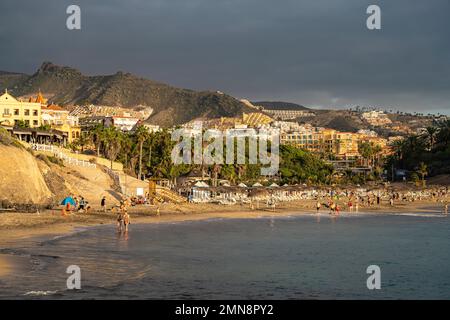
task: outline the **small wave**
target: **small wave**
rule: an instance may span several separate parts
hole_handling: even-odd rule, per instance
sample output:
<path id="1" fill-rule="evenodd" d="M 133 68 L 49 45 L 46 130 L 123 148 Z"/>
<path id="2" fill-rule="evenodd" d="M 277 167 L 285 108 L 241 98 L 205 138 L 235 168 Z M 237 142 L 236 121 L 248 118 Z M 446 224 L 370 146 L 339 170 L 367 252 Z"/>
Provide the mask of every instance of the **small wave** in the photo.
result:
<path id="1" fill-rule="evenodd" d="M 24 296 L 44 296 L 53 295 L 57 293 L 57 291 L 29 291 L 24 294 Z"/>
<path id="2" fill-rule="evenodd" d="M 394 215 L 401 216 L 405 216 L 422 217 L 437 217 L 442 218 L 449 217 L 443 214 L 429 213 L 398 213 Z"/>

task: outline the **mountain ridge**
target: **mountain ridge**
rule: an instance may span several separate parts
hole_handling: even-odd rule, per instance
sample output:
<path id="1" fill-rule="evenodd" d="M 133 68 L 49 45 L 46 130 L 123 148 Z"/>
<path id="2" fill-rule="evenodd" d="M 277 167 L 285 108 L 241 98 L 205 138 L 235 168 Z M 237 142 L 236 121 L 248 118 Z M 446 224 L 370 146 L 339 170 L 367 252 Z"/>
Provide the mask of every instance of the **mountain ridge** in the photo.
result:
<path id="1" fill-rule="evenodd" d="M 34 94 L 40 90 L 47 95 L 50 101 L 64 106 L 93 104 L 131 108 L 142 106 L 151 107 L 154 111 L 146 122 L 156 124 L 167 127 L 184 123 L 196 119 L 240 116 L 244 112 L 252 112 L 252 109 L 233 97 L 222 93 L 209 91 L 197 91 L 175 87 L 156 81 L 136 76 L 130 73 L 120 71 L 110 75 L 97 75 L 89 76 L 83 74 L 75 68 L 57 65 L 50 62 L 44 62 L 34 74 L 29 75 L 0 71 L 0 90 L 7 88 L 17 97 Z"/>
<path id="2" fill-rule="evenodd" d="M 253 105 L 257 106 L 261 106 L 265 108 L 265 109 L 274 110 L 312 110 L 304 106 L 295 103 L 280 101 L 260 101 L 256 102 L 251 102 Z"/>

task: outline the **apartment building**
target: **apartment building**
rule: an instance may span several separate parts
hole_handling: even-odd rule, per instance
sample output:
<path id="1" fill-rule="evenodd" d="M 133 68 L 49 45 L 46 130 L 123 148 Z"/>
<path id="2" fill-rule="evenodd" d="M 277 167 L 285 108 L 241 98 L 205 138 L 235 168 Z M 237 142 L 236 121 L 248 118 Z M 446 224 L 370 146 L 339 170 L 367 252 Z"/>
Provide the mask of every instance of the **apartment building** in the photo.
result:
<path id="1" fill-rule="evenodd" d="M 12 126 L 16 125 L 18 121 L 23 121 L 26 126 L 33 128 L 41 126 L 41 104 L 38 102 L 27 102 L 20 100 L 18 100 L 11 95 L 10 95 L 6 89 L 4 93 L 0 97 L 0 124 L 6 126 Z"/>

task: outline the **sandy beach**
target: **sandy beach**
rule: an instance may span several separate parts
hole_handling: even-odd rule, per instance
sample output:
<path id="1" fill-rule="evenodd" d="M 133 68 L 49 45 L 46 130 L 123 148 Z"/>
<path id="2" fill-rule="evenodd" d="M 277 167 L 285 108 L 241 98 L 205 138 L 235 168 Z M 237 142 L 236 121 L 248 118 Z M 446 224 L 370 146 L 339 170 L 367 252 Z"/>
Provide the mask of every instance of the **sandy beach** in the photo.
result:
<path id="1" fill-rule="evenodd" d="M 129 212 L 133 223 L 160 223 L 219 218 L 256 218 L 264 216 L 303 215 L 316 213 L 315 205 L 316 201 L 312 200 L 302 200 L 290 202 L 280 203 L 274 211 L 263 203 L 260 204 L 258 209 L 251 210 L 248 205 L 238 205 L 226 206 L 215 204 L 184 204 L 180 205 L 166 204 L 160 206 L 160 216 L 156 214 L 157 206 L 138 206 L 129 208 Z M 55 236 L 69 233 L 78 228 L 84 228 L 92 226 L 108 224 L 115 224 L 116 213 L 110 212 L 103 213 L 94 207 L 90 213 L 73 213 L 67 216 L 61 216 L 60 210 L 49 210 L 38 213 L 18 213 L 14 212 L 0 213 L 0 248 L 15 246 L 20 242 L 31 241 L 37 237 Z M 394 206 L 383 203 L 378 206 L 367 207 L 361 206 L 359 210 L 360 214 L 367 212 L 374 213 L 423 212 L 442 212 L 442 206 L 441 202 L 421 200 L 413 202 L 402 202 Z M 328 208 L 321 208 L 322 213 L 328 212 Z"/>

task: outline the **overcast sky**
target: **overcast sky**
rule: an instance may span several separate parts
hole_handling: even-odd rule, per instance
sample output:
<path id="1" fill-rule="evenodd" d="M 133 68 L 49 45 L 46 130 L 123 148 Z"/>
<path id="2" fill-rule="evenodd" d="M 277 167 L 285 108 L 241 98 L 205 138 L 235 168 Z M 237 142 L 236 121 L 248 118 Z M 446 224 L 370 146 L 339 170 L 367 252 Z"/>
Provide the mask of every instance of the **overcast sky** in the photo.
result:
<path id="1" fill-rule="evenodd" d="M 84 0 L 42 0 L 36 1 L 0 0 L 0 70 L 33 73 L 43 61 L 72 66 L 87 74 L 110 74 L 121 70 L 177 86 L 201 90 L 220 90 L 239 98 L 255 100 L 280 100 L 294 102 L 311 107 L 379 106 L 410 111 L 450 113 L 450 0 L 444 0 L 326 0 Z M 82 30 L 77 31 L 66 30 L 66 7 L 75 3 L 81 7 Z M 373 31 L 366 29 L 366 9 L 371 4 L 380 5 L 382 13 L 382 29 Z"/>

